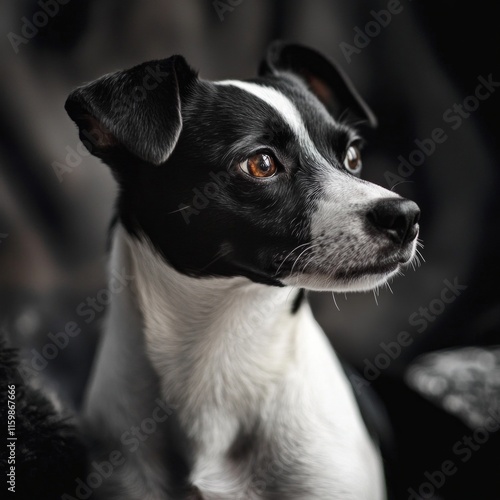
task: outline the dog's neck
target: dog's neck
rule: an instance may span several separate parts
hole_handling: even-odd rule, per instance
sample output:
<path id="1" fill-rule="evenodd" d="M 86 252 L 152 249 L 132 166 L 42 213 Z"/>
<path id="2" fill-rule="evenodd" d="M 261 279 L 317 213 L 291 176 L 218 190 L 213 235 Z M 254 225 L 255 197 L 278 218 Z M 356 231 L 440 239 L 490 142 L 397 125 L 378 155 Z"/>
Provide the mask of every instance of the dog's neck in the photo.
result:
<path id="1" fill-rule="evenodd" d="M 107 326 L 86 404 L 86 421 L 103 440 L 105 449 L 122 449 L 127 456 L 126 467 L 113 479 L 141 491 L 163 491 L 169 481 L 176 481 L 176 468 L 168 480 L 171 465 L 165 458 L 169 448 L 188 465 L 189 483 L 196 486 L 209 498 L 236 498 L 236 492 L 245 492 L 245 498 L 261 498 L 260 494 L 247 495 L 253 477 L 260 477 L 263 460 L 271 460 L 287 470 L 291 491 L 303 486 L 302 477 L 328 477 L 328 482 L 357 492 L 351 498 L 369 498 L 368 490 L 382 491 L 380 462 L 364 427 L 350 387 L 336 357 L 306 303 L 294 314 L 291 308 L 298 290 L 259 285 L 242 278 L 191 278 L 174 271 L 148 243 L 129 236 L 121 226 L 115 230 L 111 269 L 126 276 L 130 284 L 112 297 Z M 172 416 L 156 429 L 153 439 L 146 435 L 138 439 L 134 432 L 168 406 L 173 408 Z M 319 498 L 323 496 L 322 483 L 308 482 L 309 497 Z M 347 463 L 355 470 L 364 471 L 354 482 L 343 472 Z M 323 447 L 329 450 L 340 449 L 342 453 L 322 453 Z M 140 442 L 142 453 L 132 453 Z"/>
<path id="2" fill-rule="evenodd" d="M 130 272 L 134 277 L 134 291 L 143 319 L 146 352 L 160 380 L 162 396 L 177 409 L 179 419 L 185 431 L 200 453 L 204 449 L 210 453 L 226 450 L 237 434 L 251 432 L 273 388 L 273 384 L 286 370 L 294 358 L 296 318 L 291 311 L 297 291 L 293 289 L 273 287 L 253 283 L 245 278 L 192 278 L 179 273 L 166 263 L 147 241 L 140 241 L 127 235 L 120 227 L 116 233 L 115 244 L 121 246 L 129 253 Z"/>

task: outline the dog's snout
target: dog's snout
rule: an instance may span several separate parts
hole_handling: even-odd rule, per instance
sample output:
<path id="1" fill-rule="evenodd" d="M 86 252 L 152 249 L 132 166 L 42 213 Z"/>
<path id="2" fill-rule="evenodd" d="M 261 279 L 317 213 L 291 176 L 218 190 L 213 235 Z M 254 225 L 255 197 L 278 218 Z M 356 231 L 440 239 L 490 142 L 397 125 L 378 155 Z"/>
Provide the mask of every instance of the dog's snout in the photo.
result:
<path id="1" fill-rule="evenodd" d="M 378 202 L 367 214 L 368 219 L 373 226 L 389 235 L 394 240 L 402 245 L 411 241 L 417 236 L 418 230 L 418 223 L 420 215 L 420 210 L 417 204 L 412 201 L 398 198 L 392 199 L 385 199 Z"/>

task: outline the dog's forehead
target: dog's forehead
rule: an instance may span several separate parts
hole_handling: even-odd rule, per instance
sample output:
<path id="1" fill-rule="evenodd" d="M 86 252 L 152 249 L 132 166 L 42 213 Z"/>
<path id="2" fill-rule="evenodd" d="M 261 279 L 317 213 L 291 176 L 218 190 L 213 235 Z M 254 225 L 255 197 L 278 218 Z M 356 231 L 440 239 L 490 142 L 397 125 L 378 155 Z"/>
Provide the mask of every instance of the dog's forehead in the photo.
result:
<path id="1" fill-rule="evenodd" d="M 231 94 L 243 107 L 252 108 L 266 109 L 268 116 L 276 118 L 291 132 L 302 149 L 307 151 L 317 161 L 321 163 L 326 161 L 320 151 L 326 143 L 347 145 L 355 134 L 353 130 L 336 121 L 321 103 L 306 87 L 298 78 L 286 75 L 282 77 L 266 78 L 251 80 L 226 80 L 213 82 L 217 88 L 225 90 L 224 95 Z"/>
<path id="2" fill-rule="evenodd" d="M 306 133 L 306 129 L 303 116 L 296 104 L 285 91 L 271 86 L 250 81 L 232 80 L 226 80 L 224 81 L 216 82 L 217 85 L 235 87 L 251 95 L 259 100 L 264 102 L 288 124 L 293 132 L 298 136 L 302 136 Z"/>
<path id="3" fill-rule="evenodd" d="M 310 120 L 320 121 L 334 129 L 338 124 L 322 105 L 300 82 L 296 77 L 248 80 L 227 80 L 212 82 L 217 85 L 240 90 L 239 95 L 242 96 L 241 91 L 257 100 L 265 103 L 288 124 L 297 135 L 303 134 Z"/>

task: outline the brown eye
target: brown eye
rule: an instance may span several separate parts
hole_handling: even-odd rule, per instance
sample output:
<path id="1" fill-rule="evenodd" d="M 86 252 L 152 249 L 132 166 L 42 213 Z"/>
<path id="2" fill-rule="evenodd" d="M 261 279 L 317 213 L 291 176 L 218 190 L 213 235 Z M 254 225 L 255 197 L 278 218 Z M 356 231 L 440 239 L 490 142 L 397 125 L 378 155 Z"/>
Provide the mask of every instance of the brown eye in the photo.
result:
<path id="1" fill-rule="evenodd" d="M 257 154 L 240 163 L 239 166 L 245 173 L 253 177 L 260 177 L 258 178 L 270 177 L 274 175 L 277 169 L 274 159 L 270 155 L 266 154 Z"/>
<path id="2" fill-rule="evenodd" d="M 360 172 L 362 165 L 362 163 L 359 149 L 355 146 L 350 146 L 347 151 L 347 153 L 344 161 L 344 165 L 347 170 L 352 173 L 355 174 Z"/>

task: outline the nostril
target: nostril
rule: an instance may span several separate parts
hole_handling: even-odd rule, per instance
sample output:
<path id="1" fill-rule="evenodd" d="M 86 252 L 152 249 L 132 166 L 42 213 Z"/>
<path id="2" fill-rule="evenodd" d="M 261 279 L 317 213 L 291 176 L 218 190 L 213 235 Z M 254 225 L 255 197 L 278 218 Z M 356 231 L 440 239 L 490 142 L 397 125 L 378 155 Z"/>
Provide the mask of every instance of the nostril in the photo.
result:
<path id="1" fill-rule="evenodd" d="M 379 200 L 376 205 L 367 213 L 367 217 L 371 224 L 381 231 L 385 233 L 398 243 L 405 244 L 415 238 L 417 233 L 416 225 L 419 221 L 420 211 L 417 205 L 413 201 L 398 198 Z"/>
<path id="2" fill-rule="evenodd" d="M 391 228 L 388 229 L 394 229 L 398 230 L 399 228 L 403 228 L 407 227 L 407 221 L 404 215 L 398 215 L 394 220 L 394 222 Z"/>

